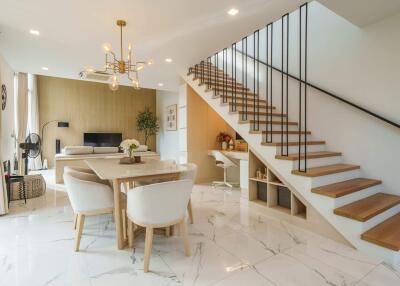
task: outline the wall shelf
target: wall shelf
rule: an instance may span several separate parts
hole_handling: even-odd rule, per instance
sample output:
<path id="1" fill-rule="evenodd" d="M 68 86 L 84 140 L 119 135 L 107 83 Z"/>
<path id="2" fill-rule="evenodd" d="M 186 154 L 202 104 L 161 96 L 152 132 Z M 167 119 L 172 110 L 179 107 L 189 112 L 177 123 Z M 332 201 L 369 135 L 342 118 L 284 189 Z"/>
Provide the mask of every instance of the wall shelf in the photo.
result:
<path id="1" fill-rule="evenodd" d="M 251 150 L 249 150 L 249 175 L 251 176 L 249 179 L 249 201 L 250 201 L 262 207 L 280 212 L 290 216 L 297 217 L 303 219 L 307 219 L 307 208 L 295 194 L 275 175 L 273 171 L 263 164 Z M 257 171 L 261 171 L 265 175 L 266 173 L 266 178 L 257 178 Z"/>

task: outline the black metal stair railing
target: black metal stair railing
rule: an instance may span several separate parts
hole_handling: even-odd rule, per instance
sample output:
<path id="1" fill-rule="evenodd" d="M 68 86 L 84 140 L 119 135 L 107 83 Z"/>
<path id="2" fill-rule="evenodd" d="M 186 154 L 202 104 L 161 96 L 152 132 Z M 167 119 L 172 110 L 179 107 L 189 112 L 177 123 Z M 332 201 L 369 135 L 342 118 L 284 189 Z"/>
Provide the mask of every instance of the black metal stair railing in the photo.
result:
<path id="1" fill-rule="evenodd" d="M 273 21 L 264 27 L 265 35 L 265 64 L 260 58 L 261 45 L 260 40 L 260 30 L 256 30 L 249 36 L 244 37 L 238 42 L 233 43 L 229 48 L 225 48 L 204 60 L 194 66 L 195 77 L 200 79 L 201 84 L 207 83 L 207 90 L 213 90 L 214 96 L 222 96 L 222 102 L 229 104 L 230 111 L 240 111 L 240 120 L 246 121 L 252 118 L 250 126 L 253 131 L 261 131 L 264 142 L 269 143 L 280 137 L 280 155 L 289 156 L 289 79 L 294 77 L 289 73 L 290 13 L 281 16 L 281 39 L 274 37 L 274 26 L 279 24 Z M 298 8 L 299 26 L 299 83 L 298 140 L 298 171 L 307 171 L 307 88 L 307 54 L 308 32 L 308 2 Z M 280 105 L 281 111 L 278 115 L 274 113 L 274 94 L 277 88 L 275 84 L 279 79 L 273 76 L 277 71 L 281 73 L 280 79 L 281 83 L 280 89 L 281 95 Z M 260 101 L 260 63 L 265 65 L 265 74 L 263 79 L 265 86 L 265 100 Z M 276 47 L 281 44 L 281 71 L 276 66 L 277 64 L 274 59 Z M 253 61 L 252 74 L 249 75 L 249 62 Z M 248 44 L 251 37 L 253 46 L 249 53 Z M 252 84 L 252 90 L 249 89 L 249 78 L 253 75 Z M 280 125 L 280 131 L 274 131 L 274 125 Z M 274 120 L 273 116 L 280 116 L 280 120 Z M 236 64 L 239 55 L 240 65 Z M 222 62 L 222 68 L 219 64 L 220 58 Z M 242 73 L 238 79 L 238 72 Z M 240 49 L 238 56 L 238 44 Z M 251 106 L 251 112 L 248 111 Z"/>

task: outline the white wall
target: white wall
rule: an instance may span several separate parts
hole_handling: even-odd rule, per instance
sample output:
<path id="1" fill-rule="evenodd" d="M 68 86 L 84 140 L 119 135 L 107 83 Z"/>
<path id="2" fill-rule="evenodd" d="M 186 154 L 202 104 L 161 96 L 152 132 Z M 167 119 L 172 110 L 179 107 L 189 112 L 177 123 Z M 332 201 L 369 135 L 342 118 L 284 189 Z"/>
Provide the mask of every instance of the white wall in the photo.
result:
<path id="1" fill-rule="evenodd" d="M 1 158 L 3 161 L 10 160 L 13 164 L 13 155 L 15 150 L 14 145 L 14 140 L 10 137 L 14 129 L 14 72 L 2 56 L 0 53 L 0 85 L 5 84 L 7 88 L 7 102 L 6 109 L 1 112 Z"/>
<path id="2" fill-rule="evenodd" d="M 400 26 L 400 14 L 390 17 L 361 29 L 335 14 L 314 0 L 309 6 L 308 81 L 400 124 L 400 52 L 400 38 L 397 33 Z M 400 180 L 398 176 L 398 162 L 400 162 L 400 130 L 334 99 L 325 94 L 309 88 L 308 128 L 313 134 L 313 138 L 326 140 L 329 150 L 343 152 L 345 162 L 361 165 L 364 176 L 381 179 L 387 192 L 400 194 Z M 298 10 L 290 14 L 290 52 L 289 73 L 298 76 L 298 48 L 299 44 L 298 31 Z M 292 80 L 289 85 L 290 95 L 290 120 L 298 121 L 298 83 Z M 279 20 L 274 26 L 274 66 L 281 68 L 281 24 Z M 280 74 L 274 72 L 274 105 L 280 108 L 281 85 Z M 265 62 L 265 29 L 260 31 L 260 56 Z M 265 97 L 265 69 L 261 68 L 261 97 Z M 249 88 L 253 87 L 253 62 L 249 60 Z M 248 52 L 253 53 L 253 40 L 251 36 L 248 40 Z M 241 82 L 241 59 L 238 55 L 238 77 Z M 218 59 L 222 68 L 222 55 Z M 229 52 L 228 61 L 232 57 Z"/>
<path id="3" fill-rule="evenodd" d="M 160 126 L 160 131 L 157 136 L 157 152 L 159 153 L 162 160 L 170 159 L 177 160 L 179 152 L 179 135 L 178 131 L 166 131 L 165 124 L 166 107 L 174 104 L 178 104 L 179 97 L 178 92 L 174 92 L 157 90 L 156 93 L 156 110 L 157 116 L 159 120 Z M 180 119 L 178 115 L 178 123 Z"/>

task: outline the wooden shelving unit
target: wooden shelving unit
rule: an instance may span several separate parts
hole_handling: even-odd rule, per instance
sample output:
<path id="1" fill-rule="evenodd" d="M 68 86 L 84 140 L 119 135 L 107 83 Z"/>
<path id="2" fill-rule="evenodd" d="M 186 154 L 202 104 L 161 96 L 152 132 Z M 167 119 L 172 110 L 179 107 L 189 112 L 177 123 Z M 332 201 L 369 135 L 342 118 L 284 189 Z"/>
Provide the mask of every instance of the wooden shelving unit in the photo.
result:
<path id="1" fill-rule="evenodd" d="M 303 219 L 307 219 L 307 208 L 297 196 L 275 175 L 273 171 L 263 164 L 251 150 L 249 150 L 249 201 L 263 207 Z M 262 178 L 257 178 L 256 175 L 258 170 L 267 175 Z"/>

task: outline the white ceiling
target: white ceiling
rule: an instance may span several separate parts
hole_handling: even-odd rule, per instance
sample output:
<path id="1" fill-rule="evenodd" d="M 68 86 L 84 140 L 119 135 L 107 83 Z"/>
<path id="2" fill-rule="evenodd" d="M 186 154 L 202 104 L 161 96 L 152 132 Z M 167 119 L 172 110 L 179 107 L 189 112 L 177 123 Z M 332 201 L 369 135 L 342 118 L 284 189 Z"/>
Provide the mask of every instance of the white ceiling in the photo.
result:
<path id="1" fill-rule="evenodd" d="M 65 1 L 45 0 L 0 0 L 0 51 L 14 70 L 24 72 L 77 79 L 80 71 L 88 67 L 101 68 L 104 64 L 103 43 L 108 42 L 119 52 L 119 31 L 114 22 L 118 19 L 126 19 L 127 25 L 124 36 L 126 47 L 129 41 L 133 43 L 137 59 L 154 59 L 155 64 L 141 73 L 143 87 L 156 88 L 159 82 L 165 83 L 163 89 L 176 90 L 179 82 L 179 75 L 191 65 L 210 54 L 227 46 L 284 14 L 297 8 L 304 1 L 298 0 L 238 0 L 234 1 L 222 0 L 97 0 L 69 0 Z M 240 10 L 239 14 L 233 17 L 226 13 L 232 6 Z M 34 36 L 29 33 L 30 29 L 40 30 L 40 36 Z M 163 61 L 167 57 L 173 58 L 173 63 L 168 64 Z M 49 67 L 49 71 L 42 71 L 41 66 Z"/>
<path id="2" fill-rule="evenodd" d="M 357 26 L 362 27 L 376 22 L 385 18 L 396 14 L 400 12 L 400 0 L 317 0 L 328 8 Z"/>

